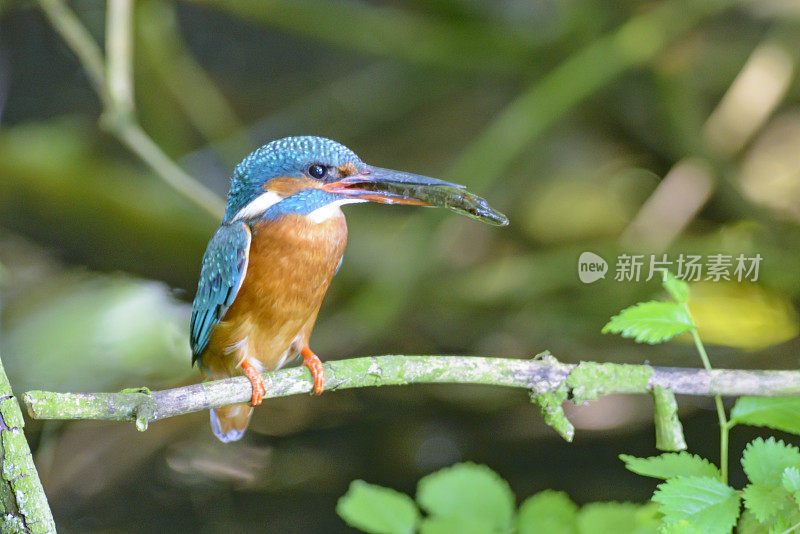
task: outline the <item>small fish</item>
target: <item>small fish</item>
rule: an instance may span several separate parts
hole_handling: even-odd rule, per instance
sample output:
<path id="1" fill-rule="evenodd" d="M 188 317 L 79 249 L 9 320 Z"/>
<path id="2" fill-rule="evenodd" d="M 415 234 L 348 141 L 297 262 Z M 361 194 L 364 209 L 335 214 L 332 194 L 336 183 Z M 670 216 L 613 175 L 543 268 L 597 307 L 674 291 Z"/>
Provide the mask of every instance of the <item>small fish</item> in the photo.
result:
<path id="1" fill-rule="evenodd" d="M 458 213 L 494 226 L 507 226 L 509 222 L 507 216 L 491 207 L 485 199 L 469 192 L 462 188 L 450 186 L 426 185 L 381 182 L 369 184 L 369 189 L 389 193 L 405 199 L 415 199 L 430 205 L 448 208 Z M 359 184 L 359 188 L 364 188 L 364 184 Z"/>

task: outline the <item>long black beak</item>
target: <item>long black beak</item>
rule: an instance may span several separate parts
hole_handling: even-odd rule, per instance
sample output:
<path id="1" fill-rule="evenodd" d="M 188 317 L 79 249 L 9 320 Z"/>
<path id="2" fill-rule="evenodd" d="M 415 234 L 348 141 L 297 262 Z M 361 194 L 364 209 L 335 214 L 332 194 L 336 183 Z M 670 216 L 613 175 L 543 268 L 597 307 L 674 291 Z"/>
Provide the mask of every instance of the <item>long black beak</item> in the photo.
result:
<path id="1" fill-rule="evenodd" d="M 429 192 L 440 188 L 452 188 L 463 190 L 465 186 L 442 180 L 410 173 L 377 167 L 368 166 L 361 172 L 324 185 L 323 189 L 350 197 L 363 199 L 369 201 L 390 204 L 404 204 L 428 206 L 436 205 L 428 200 Z"/>
<path id="2" fill-rule="evenodd" d="M 464 188 L 463 185 L 458 184 L 434 178 L 394 170 L 375 167 L 369 167 L 357 177 L 365 178 L 368 182 L 401 185 L 420 186 L 442 186 L 460 188 Z"/>
<path id="3" fill-rule="evenodd" d="M 355 199 L 388 204 L 402 204 L 424 206 L 439 206 L 446 207 L 457 212 L 493 225 L 504 226 L 509 223 L 506 216 L 490 207 L 484 199 L 470 193 L 461 185 L 439 179 L 398 171 L 368 166 L 361 172 L 324 185 L 325 190 Z"/>

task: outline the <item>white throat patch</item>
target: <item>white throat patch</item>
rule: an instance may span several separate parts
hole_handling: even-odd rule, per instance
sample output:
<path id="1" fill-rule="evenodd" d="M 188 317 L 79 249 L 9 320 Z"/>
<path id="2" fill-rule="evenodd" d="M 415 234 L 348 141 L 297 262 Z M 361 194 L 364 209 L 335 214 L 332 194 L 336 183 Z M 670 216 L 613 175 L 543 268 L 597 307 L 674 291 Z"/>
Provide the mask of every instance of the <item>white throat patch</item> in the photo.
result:
<path id="1" fill-rule="evenodd" d="M 237 212 L 233 220 L 235 221 L 244 219 L 257 217 L 263 214 L 272 206 L 283 200 L 283 197 L 272 191 L 267 191 L 257 197 Z"/>
<path id="2" fill-rule="evenodd" d="M 342 205 L 356 203 L 366 202 L 366 199 L 357 199 L 347 198 L 336 200 L 328 204 L 311 212 L 307 216 L 310 221 L 317 224 L 342 214 L 340 207 Z"/>

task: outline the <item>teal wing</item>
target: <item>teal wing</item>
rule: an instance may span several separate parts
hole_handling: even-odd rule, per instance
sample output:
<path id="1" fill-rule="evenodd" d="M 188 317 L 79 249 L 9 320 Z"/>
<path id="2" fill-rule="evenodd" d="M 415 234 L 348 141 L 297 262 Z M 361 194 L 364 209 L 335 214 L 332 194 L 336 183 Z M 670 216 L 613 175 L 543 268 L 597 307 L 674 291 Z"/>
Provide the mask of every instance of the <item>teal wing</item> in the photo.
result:
<path id="1" fill-rule="evenodd" d="M 246 273 L 248 263 L 251 238 L 251 231 L 246 224 L 222 225 L 211 239 L 204 255 L 197 292 L 194 300 L 190 326 L 190 339 L 194 363 L 206 347 L 214 329 L 235 299 Z"/>

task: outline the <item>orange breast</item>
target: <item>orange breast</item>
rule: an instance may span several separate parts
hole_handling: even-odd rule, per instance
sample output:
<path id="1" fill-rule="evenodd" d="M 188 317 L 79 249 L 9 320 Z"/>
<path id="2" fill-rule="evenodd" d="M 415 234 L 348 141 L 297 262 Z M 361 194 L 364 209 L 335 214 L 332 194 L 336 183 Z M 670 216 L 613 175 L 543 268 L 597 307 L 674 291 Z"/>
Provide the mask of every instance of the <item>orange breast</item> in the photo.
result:
<path id="1" fill-rule="evenodd" d="M 272 370 L 282 365 L 288 357 L 295 356 L 308 340 L 324 296 L 340 262 L 346 245 L 347 229 L 343 214 L 315 224 L 305 216 L 289 215 L 274 222 L 257 224 L 254 228 L 245 278 L 233 303 L 213 333 L 207 350 L 203 355 L 203 362 L 214 379 L 241 373 L 236 367 L 244 357 L 267 370 Z"/>

